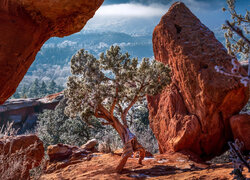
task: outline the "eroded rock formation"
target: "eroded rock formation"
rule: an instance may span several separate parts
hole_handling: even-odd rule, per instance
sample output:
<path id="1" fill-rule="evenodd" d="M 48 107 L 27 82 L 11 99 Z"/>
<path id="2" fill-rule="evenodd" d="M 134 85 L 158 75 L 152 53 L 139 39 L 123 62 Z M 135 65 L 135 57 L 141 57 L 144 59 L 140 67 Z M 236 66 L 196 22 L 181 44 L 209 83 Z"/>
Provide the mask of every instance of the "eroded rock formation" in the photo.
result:
<path id="1" fill-rule="evenodd" d="M 0 104 L 5 103 L 3 102 L 14 93 L 19 83 L 34 60 L 37 53 L 45 41 L 54 36 L 61 37 L 80 31 L 89 19 L 92 18 L 95 12 L 103 2 L 103 0 L 79 0 L 75 1 L 69 0 L 62 0 L 58 1 L 50 0 L 44 1 L 46 0 L 2 0 L 0 3 L 0 20 L 1 24 L 0 29 L 0 86 Z"/>
<path id="2" fill-rule="evenodd" d="M 49 173 L 50 173 L 58 169 L 60 169 L 76 163 L 78 163 L 82 161 L 89 161 L 93 156 L 93 152 L 96 152 L 96 149 L 93 147 L 95 146 L 93 142 L 97 140 L 90 141 L 92 140 L 89 141 L 82 146 L 85 147 L 85 148 L 63 144 L 50 145 L 47 149 L 47 153 L 49 157 L 49 159 L 47 163 L 46 172 Z"/>
<path id="3" fill-rule="evenodd" d="M 230 123 L 234 138 L 234 139 L 238 139 L 239 141 L 244 143 L 242 148 L 244 148 L 241 150 L 250 151 L 250 115 L 248 114 L 239 114 L 241 115 L 236 115 L 231 117 L 230 119 Z"/>
<path id="4" fill-rule="evenodd" d="M 44 149 L 42 141 L 35 135 L 25 135 L 21 136 L 9 137 L 0 138 L 0 157 L 1 161 L 0 166 L 0 173 L 1 175 L 5 174 L 4 177 L 6 177 L 10 179 L 29 179 L 29 170 L 32 168 L 39 166 L 44 156 Z"/>
<path id="5" fill-rule="evenodd" d="M 63 97 L 63 92 L 51 95 L 50 95 L 43 98 L 39 98 L 35 99 L 36 98 L 18 99 L 11 99 L 7 101 L 2 105 L 0 105 L 0 127 L 4 126 L 5 125 L 9 122 L 9 123 L 13 123 L 13 127 L 18 130 L 18 134 L 22 134 L 26 132 L 28 130 L 33 130 L 36 124 L 37 118 L 38 113 L 43 113 L 41 112 L 45 109 L 54 109 Z"/>
<path id="6" fill-rule="evenodd" d="M 48 146 L 47 151 L 47 153 L 49 157 L 49 162 L 62 161 L 66 160 L 67 159 L 74 159 L 78 157 L 82 157 L 83 158 L 87 156 L 89 154 L 97 151 L 93 148 L 95 147 L 91 148 L 92 151 L 91 151 L 88 149 L 75 146 L 71 146 L 66 144 L 55 144 L 57 145 L 52 145 Z"/>
<path id="7" fill-rule="evenodd" d="M 160 22 L 155 28 L 153 34 L 153 49 L 156 60 L 160 61 L 170 66 L 172 70 L 172 82 L 169 88 L 167 88 L 159 95 L 155 97 L 148 97 L 149 104 L 148 105 L 150 113 L 150 124 L 158 141 L 160 152 L 187 150 L 192 152 L 205 159 L 208 159 L 225 151 L 227 141 L 233 138 L 230 126 L 229 120 L 231 116 L 236 114 L 241 110 L 248 100 L 248 88 L 241 84 L 239 79 L 216 72 L 215 67 L 220 66 L 231 73 L 232 66 L 232 57 L 227 54 L 227 51 L 219 41 L 215 38 L 214 33 L 205 26 L 200 21 L 183 3 L 177 2 L 171 6 L 169 10 L 162 18 Z M 240 68 L 239 72 L 244 75 L 247 75 L 244 69 Z"/>

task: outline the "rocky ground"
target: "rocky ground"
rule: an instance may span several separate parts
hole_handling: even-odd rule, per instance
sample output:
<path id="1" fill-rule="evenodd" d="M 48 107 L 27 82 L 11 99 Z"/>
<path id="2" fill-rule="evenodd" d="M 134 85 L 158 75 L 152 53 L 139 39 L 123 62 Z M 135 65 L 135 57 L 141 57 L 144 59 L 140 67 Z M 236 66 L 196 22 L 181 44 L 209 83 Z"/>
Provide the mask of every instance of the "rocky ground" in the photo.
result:
<path id="1" fill-rule="evenodd" d="M 58 163 L 54 164 L 50 164 L 47 168 L 48 172 L 41 177 L 42 180 L 73 179 L 119 179 L 169 179 L 195 179 L 222 180 L 233 179 L 233 176 L 230 174 L 233 169 L 232 163 L 218 164 L 211 164 L 197 163 L 189 159 L 189 157 L 179 153 L 169 154 L 158 154 L 154 155 L 154 158 L 147 158 L 143 161 L 143 165 L 137 164 L 138 158 L 130 158 L 127 163 L 122 173 L 118 175 L 115 171 L 115 168 L 121 156 L 117 154 L 111 154 L 95 153 L 88 157 L 87 157 L 69 162 Z M 250 178 L 250 173 L 244 168 L 244 174 L 248 178 Z"/>

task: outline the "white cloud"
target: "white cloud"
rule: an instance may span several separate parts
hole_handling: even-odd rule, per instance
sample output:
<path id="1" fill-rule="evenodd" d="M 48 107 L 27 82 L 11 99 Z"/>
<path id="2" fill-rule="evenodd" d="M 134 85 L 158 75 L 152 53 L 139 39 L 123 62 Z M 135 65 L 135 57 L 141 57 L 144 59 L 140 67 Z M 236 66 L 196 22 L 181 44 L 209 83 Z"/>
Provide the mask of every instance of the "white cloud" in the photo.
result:
<path id="1" fill-rule="evenodd" d="M 108 44 L 104 42 L 100 42 L 97 47 L 98 49 L 107 48 L 110 46 Z"/>
<path id="2" fill-rule="evenodd" d="M 166 13 L 166 12 L 168 9 L 167 7 L 162 5 L 152 4 L 149 6 L 144 5 L 140 4 L 129 3 L 125 4 L 121 4 L 105 5 L 100 7 L 96 13 L 95 17 L 96 16 L 99 16 L 104 17 L 102 16 L 121 17 L 136 17 L 141 18 L 146 17 L 144 18 L 152 17 L 161 16 Z"/>
<path id="3" fill-rule="evenodd" d="M 60 48 L 64 48 L 68 46 L 73 46 L 77 44 L 77 42 L 69 41 L 70 40 L 66 40 L 61 43 L 57 44 L 57 47 Z"/>

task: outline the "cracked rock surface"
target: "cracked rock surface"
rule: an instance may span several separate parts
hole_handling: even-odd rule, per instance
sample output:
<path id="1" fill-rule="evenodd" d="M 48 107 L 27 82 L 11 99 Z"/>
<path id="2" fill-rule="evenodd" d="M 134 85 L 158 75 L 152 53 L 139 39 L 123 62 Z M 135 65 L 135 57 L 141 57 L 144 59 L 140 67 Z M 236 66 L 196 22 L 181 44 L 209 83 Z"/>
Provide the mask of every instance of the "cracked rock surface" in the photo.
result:
<path id="1" fill-rule="evenodd" d="M 228 141 L 233 139 L 229 121 L 230 117 L 238 113 L 248 101 L 249 96 L 247 87 L 240 83 L 240 79 L 232 77 L 216 72 L 215 67 L 220 66 L 224 67 L 225 71 L 231 72 L 232 66 L 232 57 L 226 53 L 228 52 L 219 41 L 215 38 L 214 33 L 207 28 L 183 3 L 177 2 L 172 5 L 167 13 L 162 18 L 160 22 L 155 28 L 153 34 L 153 47 L 155 58 L 159 61 L 169 65 L 172 71 L 172 82 L 170 86 L 163 91 L 160 95 L 152 97 L 148 97 L 149 104 L 148 104 L 150 115 L 150 125 L 158 141 L 160 152 L 163 153 L 171 151 L 189 150 L 204 159 L 209 159 L 225 151 L 226 147 Z M 240 66 L 239 73 L 246 76 L 246 71 Z"/>

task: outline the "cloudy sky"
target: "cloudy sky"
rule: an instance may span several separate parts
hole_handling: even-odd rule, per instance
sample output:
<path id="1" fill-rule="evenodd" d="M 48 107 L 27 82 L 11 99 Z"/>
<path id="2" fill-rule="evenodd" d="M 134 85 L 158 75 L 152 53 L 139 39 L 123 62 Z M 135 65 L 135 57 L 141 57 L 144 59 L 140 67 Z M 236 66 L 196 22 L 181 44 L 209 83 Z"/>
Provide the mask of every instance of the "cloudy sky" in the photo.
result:
<path id="1" fill-rule="evenodd" d="M 172 0 L 105 0 L 103 4 L 96 13 L 96 14 L 87 24 L 84 29 L 84 31 L 116 31 L 128 33 L 133 34 L 137 34 L 150 33 L 160 20 L 161 16 L 165 14 L 170 6 L 176 1 Z M 226 0 L 180 0 L 185 3 L 200 20 L 207 26 L 212 29 L 219 29 L 226 19 L 230 19 L 229 13 L 222 12 L 222 7 L 227 7 Z M 238 12 L 242 13 L 245 12 L 245 9 L 250 7 L 250 4 L 248 0 L 237 0 L 236 4 Z"/>

